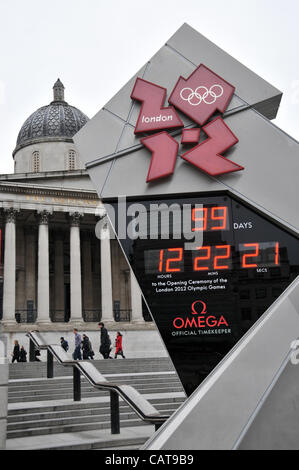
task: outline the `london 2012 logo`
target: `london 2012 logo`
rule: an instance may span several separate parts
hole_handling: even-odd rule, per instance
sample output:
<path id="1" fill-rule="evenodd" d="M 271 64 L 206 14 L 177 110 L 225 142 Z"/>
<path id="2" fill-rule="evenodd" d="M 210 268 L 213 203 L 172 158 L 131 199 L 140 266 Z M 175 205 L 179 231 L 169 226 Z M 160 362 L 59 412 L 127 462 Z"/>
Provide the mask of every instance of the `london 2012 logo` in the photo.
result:
<path id="1" fill-rule="evenodd" d="M 226 110 L 235 91 L 235 87 L 201 63 L 188 78 L 180 77 L 170 94 L 168 101 L 171 106 L 164 106 L 167 93 L 167 89 L 138 77 L 130 97 L 142 103 L 135 128 L 135 134 L 144 133 L 152 133 L 148 136 L 141 138 L 140 142 L 151 152 L 152 156 L 146 181 L 148 182 L 167 177 L 173 174 L 179 150 L 179 140 L 170 135 L 168 131 L 174 128 L 182 128 L 181 135 L 181 145 L 194 144 L 195 146 L 187 151 L 180 154 L 182 159 L 210 175 L 215 176 L 245 169 L 222 154 L 237 143 L 238 139 L 220 116 L 209 122 L 210 118 L 217 112 L 223 114 Z M 179 116 L 178 111 L 191 118 L 195 125 L 184 127 L 183 118 Z M 199 142 L 202 131 L 206 134 L 207 138 L 200 143 Z"/>

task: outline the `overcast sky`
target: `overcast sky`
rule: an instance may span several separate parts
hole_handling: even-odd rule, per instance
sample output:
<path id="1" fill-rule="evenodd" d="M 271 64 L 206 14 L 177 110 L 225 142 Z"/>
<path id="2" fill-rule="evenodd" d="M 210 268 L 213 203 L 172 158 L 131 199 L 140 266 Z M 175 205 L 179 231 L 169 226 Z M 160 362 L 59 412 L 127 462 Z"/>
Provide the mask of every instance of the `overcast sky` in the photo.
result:
<path id="1" fill-rule="evenodd" d="M 1 128 L 0 151 L 1 158 L 0 173 L 13 173 L 12 154 L 20 128 L 27 117 L 38 108 L 52 101 L 52 86 L 59 76 L 66 88 L 66 101 L 82 110 L 91 118 L 167 40 L 185 21 L 283 92 L 283 98 L 276 124 L 299 141 L 299 60 L 298 56 L 299 34 L 298 22 L 299 14 L 299 0 L 275 0 L 122 0 L 0 0 L 0 43 L 1 57 L 0 80 L 0 120 Z"/>

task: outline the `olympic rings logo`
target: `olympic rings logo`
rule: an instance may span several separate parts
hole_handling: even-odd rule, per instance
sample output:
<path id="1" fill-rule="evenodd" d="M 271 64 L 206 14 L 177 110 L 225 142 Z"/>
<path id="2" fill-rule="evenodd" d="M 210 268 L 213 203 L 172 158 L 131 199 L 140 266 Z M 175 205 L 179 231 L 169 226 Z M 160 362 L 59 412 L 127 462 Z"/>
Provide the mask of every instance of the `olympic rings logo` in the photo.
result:
<path id="1" fill-rule="evenodd" d="M 211 86 L 209 90 L 204 86 L 199 86 L 194 90 L 188 87 L 182 89 L 180 93 L 181 100 L 187 101 L 190 105 L 194 106 L 198 106 L 203 102 L 208 105 L 214 104 L 219 98 L 223 95 L 224 91 L 223 87 L 218 84 L 214 84 L 216 85 Z"/>

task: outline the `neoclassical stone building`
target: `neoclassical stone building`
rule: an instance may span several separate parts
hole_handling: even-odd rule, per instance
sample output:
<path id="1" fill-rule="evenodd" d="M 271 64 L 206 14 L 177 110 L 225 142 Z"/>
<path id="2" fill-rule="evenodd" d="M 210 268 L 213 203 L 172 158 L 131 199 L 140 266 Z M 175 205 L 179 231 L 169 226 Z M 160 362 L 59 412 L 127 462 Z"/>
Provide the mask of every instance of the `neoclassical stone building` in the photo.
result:
<path id="1" fill-rule="evenodd" d="M 139 289 L 116 240 L 110 240 L 107 235 L 108 227 L 99 241 L 95 234 L 95 227 L 103 212 L 103 207 L 80 160 L 72 137 L 88 120 L 87 116 L 64 100 L 64 85 L 58 79 L 53 88 L 54 95 L 51 103 L 38 109 L 25 121 L 18 135 L 16 148 L 13 153 L 14 163 L 14 174 L 0 175 L 1 240 L 0 317 L 3 331 L 9 336 L 10 343 L 16 338 L 25 343 L 25 332 L 33 328 L 46 332 L 58 341 L 61 335 L 69 337 L 74 326 L 86 332 L 95 340 L 98 320 L 102 319 L 111 331 L 122 330 L 127 335 L 132 353 L 148 355 L 163 350 L 159 337 L 143 303 Z"/>

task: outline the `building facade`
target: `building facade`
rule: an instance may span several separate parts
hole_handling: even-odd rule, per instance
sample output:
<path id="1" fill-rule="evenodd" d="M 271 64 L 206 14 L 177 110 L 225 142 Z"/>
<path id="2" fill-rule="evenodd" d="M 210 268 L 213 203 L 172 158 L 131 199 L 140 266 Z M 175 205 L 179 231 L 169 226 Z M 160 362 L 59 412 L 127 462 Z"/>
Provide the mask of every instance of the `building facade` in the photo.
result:
<path id="1" fill-rule="evenodd" d="M 96 237 L 95 224 L 104 217 L 103 207 L 80 160 L 72 137 L 89 120 L 82 112 L 65 101 L 63 83 L 58 79 L 53 88 L 53 100 L 49 105 L 41 107 L 26 120 L 19 133 L 16 147 L 13 153 L 14 163 L 14 174 L 0 175 L 1 240 L 0 317 L 3 331 L 8 335 L 10 349 L 14 338 L 26 342 L 25 332 L 36 328 L 51 335 L 51 341 L 62 336 L 70 336 L 74 327 L 89 332 L 89 336 L 96 339 L 97 323 L 102 319 L 111 331 L 123 330 L 128 336 L 133 355 L 150 355 L 155 351 L 163 352 L 162 344 L 141 297 L 141 293 L 117 241 L 109 238 L 109 228 L 107 223 L 102 223 L 100 236 Z M 140 343 L 139 354 L 135 348 Z"/>

